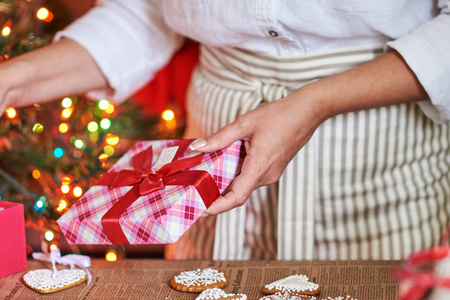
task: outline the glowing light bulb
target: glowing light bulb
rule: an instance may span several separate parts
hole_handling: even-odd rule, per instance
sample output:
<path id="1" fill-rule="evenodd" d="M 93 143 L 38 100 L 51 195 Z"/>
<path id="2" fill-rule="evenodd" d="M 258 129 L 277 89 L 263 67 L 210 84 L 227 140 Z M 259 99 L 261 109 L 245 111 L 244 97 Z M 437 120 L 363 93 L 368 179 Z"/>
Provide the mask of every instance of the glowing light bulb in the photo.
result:
<path id="1" fill-rule="evenodd" d="M 63 118 L 67 119 L 68 118 L 71 116 L 72 112 L 73 111 L 69 108 L 67 108 L 63 110 L 61 114 Z"/>
<path id="2" fill-rule="evenodd" d="M 85 145 L 83 141 L 79 139 L 76 139 L 74 142 L 74 146 L 79 149 L 83 148 L 84 146 Z"/>
<path id="3" fill-rule="evenodd" d="M 6 37 L 6 36 L 10 35 L 11 31 L 11 28 L 8 26 L 4 26 L 6 27 L 3 27 L 1 34 L 2 32 L 2 36 Z"/>
<path id="4" fill-rule="evenodd" d="M 113 147 L 108 145 L 104 147 L 104 153 L 105 153 L 110 157 L 115 154 L 113 153 L 115 152 Z"/>
<path id="5" fill-rule="evenodd" d="M 103 154 L 99 155 L 99 160 L 102 161 L 107 159 L 110 157 L 105 153 L 101 153 Z"/>
<path id="6" fill-rule="evenodd" d="M 106 119 L 102 119 L 100 123 L 100 127 L 105 130 L 109 128 L 110 128 L 111 124 L 111 121 L 109 119 L 105 118 Z"/>
<path id="7" fill-rule="evenodd" d="M 104 99 L 103 99 L 99 101 L 98 104 L 99 109 L 104 110 L 106 110 L 109 106 L 109 101 Z"/>
<path id="8" fill-rule="evenodd" d="M 70 191 L 70 187 L 67 185 L 62 185 L 61 188 L 61 192 L 65 194 L 66 194 Z"/>
<path id="9" fill-rule="evenodd" d="M 117 135 L 109 134 L 108 134 L 106 138 L 106 143 L 113 146 L 117 144 L 118 144 L 119 141 L 119 137 Z"/>
<path id="10" fill-rule="evenodd" d="M 71 179 L 68 177 L 66 176 L 62 178 L 62 184 L 65 185 L 69 185 L 71 183 Z"/>
<path id="11" fill-rule="evenodd" d="M 62 133 L 66 133 L 69 129 L 69 125 L 66 123 L 61 123 L 59 126 L 59 131 Z"/>
<path id="12" fill-rule="evenodd" d="M 61 199 L 57 208 L 55 209 L 59 212 L 62 212 L 66 207 L 67 209 L 67 202 L 65 200 Z"/>
<path id="13" fill-rule="evenodd" d="M 15 109 L 13 108 L 8 108 L 4 111 L 6 112 L 6 116 L 11 119 L 15 118 L 17 115 L 17 113 Z"/>
<path id="14" fill-rule="evenodd" d="M 97 122 L 93 121 L 91 121 L 87 126 L 87 128 L 89 132 L 93 132 L 97 131 L 99 126 Z"/>
<path id="15" fill-rule="evenodd" d="M 170 121 L 174 119 L 175 115 L 173 111 L 171 110 L 165 110 L 161 115 L 162 119 L 166 121 Z"/>
<path id="16" fill-rule="evenodd" d="M 52 241 L 54 237 L 54 233 L 51 231 L 49 230 L 45 232 L 44 236 L 47 241 Z"/>
<path id="17" fill-rule="evenodd" d="M 56 243 L 52 243 L 50 246 L 50 250 L 52 251 L 53 250 L 57 250 L 58 248 L 57 244 Z"/>
<path id="18" fill-rule="evenodd" d="M 110 250 L 107 252 L 105 257 L 107 261 L 116 261 L 117 259 L 117 255 L 116 251 L 112 250 Z"/>
<path id="19" fill-rule="evenodd" d="M 33 133 L 38 134 L 42 133 L 44 129 L 44 126 L 42 124 L 38 123 L 34 124 L 34 125 L 32 129 Z"/>
<path id="20" fill-rule="evenodd" d="M 36 207 L 41 208 L 45 205 L 44 204 L 42 200 L 38 200 L 36 203 Z"/>
<path id="21" fill-rule="evenodd" d="M 108 107 L 105 111 L 107 114 L 111 114 L 113 113 L 115 109 L 114 105 L 110 103 Z"/>
<path id="22" fill-rule="evenodd" d="M 44 20 L 48 18 L 50 14 L 48 10 L 44 7 L 43 7 L 39 9 L 36 14 L 37 18 L 41 20 Z"/>
<path id="23" fill-rule="evenodd" d="M 76 197 L 80 197 L 82 195 L 83 191 L 81 187 L 76 186 L 73 190 L 73 195 Z"/>
<path id="24" fill-rule="evenodd" d="M 54 156 L 57 158 L 59 158 L 63 156 L 64 152 L 62 148 L 56 148 L 54 151 Z"/>
<path id="25" fill-rule="evenodd" d="M 32 176 L 35 180 L 36 179 L 40 178 L 40 174 L 41 175 L 39 170 L 36 169 L 32 171 Z"/>
<path id="26" fill-rule="evenodd" d="M 67 97 L 63 99 L 61 105 L 63 106 L 61 107 L 68 108 L 72 105 L 72 99 L 71 99 Z"/>

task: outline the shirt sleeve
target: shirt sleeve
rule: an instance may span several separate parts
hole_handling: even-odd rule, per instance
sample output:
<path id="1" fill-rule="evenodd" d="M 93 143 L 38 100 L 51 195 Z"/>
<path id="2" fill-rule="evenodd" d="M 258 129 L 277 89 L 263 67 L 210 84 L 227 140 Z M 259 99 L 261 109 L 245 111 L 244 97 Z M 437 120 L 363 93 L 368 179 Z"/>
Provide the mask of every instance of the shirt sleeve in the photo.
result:
<path id="1" fill-rule="evenodd" d="M 152 0 L 101 0 L 99 4 L 55 36 L 55 40 L 65 37 L 74 40 L 86 49 L 91 55 L 106 78 L 113 91 L 113 96 L 110 90 L 89 91 L 88 96 L 98 99 L 104 98 L 117 103 L 122 102 L 152 79 L 157 71 L 169 61 L 175 51 L 181 46 L 183 38 L 168 27 L 164 20 L 161 5 L 162 1 Z"/>
<path id="2" fill-rule="evenodd" d="M 442 123 L 450 120 L 450 0 L 438 0 L 438 7 L 442 10 L 438 16 L 414 29 L 408 34 L 396 40 L 387 43 L 387 46 L 398 51 L 415 74 L 429 96 L 431 100 L 421 101 L 419 104 L 425 113 L 434 121 L 438 123 Z"/>

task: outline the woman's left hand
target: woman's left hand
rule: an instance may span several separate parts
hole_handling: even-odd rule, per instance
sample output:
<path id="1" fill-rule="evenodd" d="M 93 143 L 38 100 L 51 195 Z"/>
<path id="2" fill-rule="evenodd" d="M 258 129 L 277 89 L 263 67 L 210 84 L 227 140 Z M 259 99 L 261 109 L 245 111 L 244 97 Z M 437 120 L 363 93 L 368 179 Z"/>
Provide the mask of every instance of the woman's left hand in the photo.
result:
<path id="1" fill-rule="evenodd" d="M 209 215 L 216 215 L 244 204 L 256 188 L 276 182 L 280 177 L 289 162 L 300 149 L 310 138 L 323 119 L 317 112 L 307 96 L 303 97 L 300 90 L 282 99 L 271 103 L 265 104 L 241 116 L 235 121 L 205 139 L 194 142 L 193 147 L 197 150 L 203 152 L 210 152 L 222 149 L 237 140 L 243 140 L 247 154 L 244 160 L 240 174 L 233 181 L 223 195 L 218 198 L 205 213 Z"/>

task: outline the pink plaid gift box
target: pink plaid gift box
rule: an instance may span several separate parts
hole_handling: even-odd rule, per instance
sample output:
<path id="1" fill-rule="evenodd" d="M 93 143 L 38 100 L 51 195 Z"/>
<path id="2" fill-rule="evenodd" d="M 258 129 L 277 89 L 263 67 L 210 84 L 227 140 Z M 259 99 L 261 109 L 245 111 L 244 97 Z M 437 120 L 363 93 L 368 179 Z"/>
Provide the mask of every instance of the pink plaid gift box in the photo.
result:
<path id="1" fill-rule="evenodd" d="M 163 244 L 176 242 L 239 173 L 245 153 L 241 140 L 217 152 L 203 154 L 190 150 L 189 146 L 192 140 L 168 140 L 166 141 L 146 141 L 138 142 L 107 172 L 57 221 L 68 242 L 72 244 Z"/>

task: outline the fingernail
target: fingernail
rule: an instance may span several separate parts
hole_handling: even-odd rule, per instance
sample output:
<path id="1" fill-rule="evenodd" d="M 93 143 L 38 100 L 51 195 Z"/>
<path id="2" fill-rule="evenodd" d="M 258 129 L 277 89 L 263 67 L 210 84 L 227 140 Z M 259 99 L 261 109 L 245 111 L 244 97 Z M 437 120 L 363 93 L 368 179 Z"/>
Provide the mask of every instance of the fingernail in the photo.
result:
<path id="1" fill-rule="evenodd" d="M 202 147 L 206 146 L 207 143 L 205 139 L 199 139 L 195 140 L 192 144 L 190 144 L 189 148 L 194 151 L 195 150 Z"/>

